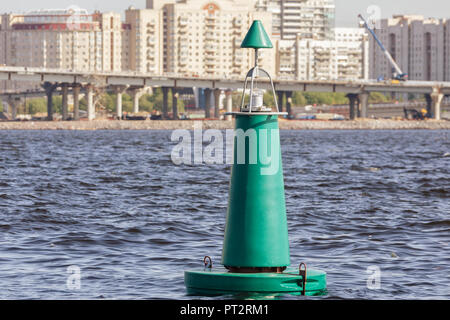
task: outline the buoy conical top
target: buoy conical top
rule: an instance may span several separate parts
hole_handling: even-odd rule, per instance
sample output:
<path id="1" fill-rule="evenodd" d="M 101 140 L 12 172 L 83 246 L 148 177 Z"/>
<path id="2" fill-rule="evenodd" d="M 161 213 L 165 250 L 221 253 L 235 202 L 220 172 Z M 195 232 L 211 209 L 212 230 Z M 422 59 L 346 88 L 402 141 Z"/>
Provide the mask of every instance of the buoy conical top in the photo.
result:
<path id="1" fill-rule="evenodd" d="M 273 45 L 262 24 L 260 20 L 255 20 L 250 28 L 241 45 L 241 48 L 253 48 L 257 49 L 262 48 L 273 48 Z"/>

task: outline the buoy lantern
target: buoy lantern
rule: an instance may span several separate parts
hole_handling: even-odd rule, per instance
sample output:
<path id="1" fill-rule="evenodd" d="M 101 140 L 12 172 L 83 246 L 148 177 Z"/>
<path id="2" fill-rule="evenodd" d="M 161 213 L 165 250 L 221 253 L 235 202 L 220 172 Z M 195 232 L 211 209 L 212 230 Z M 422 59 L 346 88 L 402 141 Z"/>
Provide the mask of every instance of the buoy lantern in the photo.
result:
<path id="1" fill-rule="evenodd" d="M 264 48 L 272 48 L 273 46 L 261 22 L 257 20 L 253 22 L 240 48 L 253 48 L 255 52 L 255 66 L 247 72 L 239 112 L 230 113 L 235 117 L 234 157 L 231 175 L 227 215 L 222 256 L 222 266 L 216 267 L 209 256 L 205 257 L 203 270 L 185 271 L 185 283 L 188 293 L 194 295 L 218 295 L 234 293 L 244 293 L 320 295 L 326 292 L 326 272 L 308 269 L 303 262 L 298 268 L 289 268 L 290 262 L 288 232 L 285 203 L 284 182 L 278 122 L 278 117 L 288 114 L 279 111 L 273 81 L 268 72 L 258 66 L 258 50 Z M 263 105 L 263 90 L 259 89 L 257 79 L 265 75 L 269 80 L 273 94 L 276 111 Z M 249 102 L 245 102 L 250 81 Z"/>

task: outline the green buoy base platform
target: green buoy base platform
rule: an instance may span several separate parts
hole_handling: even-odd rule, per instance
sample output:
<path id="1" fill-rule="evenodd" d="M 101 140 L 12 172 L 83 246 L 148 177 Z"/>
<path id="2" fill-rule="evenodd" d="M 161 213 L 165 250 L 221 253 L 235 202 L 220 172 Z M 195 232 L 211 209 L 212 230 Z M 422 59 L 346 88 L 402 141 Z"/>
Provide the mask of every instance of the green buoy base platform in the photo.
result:
<path id="1" fill-rule="evenodd" d="M 213 268 L 196 271 L 185 271 L 185 284 L 189 295 L 217 295 L 239 293 L 292 294 L 297 295 L 301 295 L 303 290 L 303 278 L 298 274 L 298 270 L 292 269 L 288 269 L 281 273 L 233 273 L 229 272 L 224 268 Z M 326 294 L 326 273 L 322 271 L 308 269 L 305 294 L 307 296 L 316 296 Z"/>

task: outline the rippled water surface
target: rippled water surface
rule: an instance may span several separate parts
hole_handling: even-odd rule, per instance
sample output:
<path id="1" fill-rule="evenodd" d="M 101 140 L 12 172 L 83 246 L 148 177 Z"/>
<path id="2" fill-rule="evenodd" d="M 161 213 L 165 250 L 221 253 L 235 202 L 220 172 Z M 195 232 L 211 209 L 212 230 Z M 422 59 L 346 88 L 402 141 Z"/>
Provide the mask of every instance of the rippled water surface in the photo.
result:
<path id="1" fill-rule="evenodd" d="M 184 269 L 201 268 L 203 256 L 210 255 L 216 263 L 220 262 L 228 194 L 230 167 L 225 165 L 175 166 L 169 157 L 174 144 L 170 141 L 171 131 L 108 131 L 88 132 L 66 131 L 0 131 L 0 286 L 0 299 L 186 299 L 183 276 Z M 304 261 L 311 268 L 327 271 L 328 295 L 314 299 L 335 298 L 387 299 L 391 298 L 450 299 L 450 131 L 282 131 L 281 136 L 292 267 Z M 78 266 L 81 271 L 81 289 L 68 290 L 68 266 Z M 381 269 L 381 289 L 372 290 L 367 287 L 370 265 Z M 293 296 L 282 296 L 281 299 L 301 299 Z"/>

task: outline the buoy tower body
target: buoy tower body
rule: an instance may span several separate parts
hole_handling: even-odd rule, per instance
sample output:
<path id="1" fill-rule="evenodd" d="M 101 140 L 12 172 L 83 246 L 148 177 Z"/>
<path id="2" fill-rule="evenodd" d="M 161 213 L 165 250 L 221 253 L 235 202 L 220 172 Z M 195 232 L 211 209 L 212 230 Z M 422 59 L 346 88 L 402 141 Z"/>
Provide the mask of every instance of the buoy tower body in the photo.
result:
<path id="1" fill-rule="evenodd" d="M 288 114 L 279 112 L 273 80 L 268 73 L 258 66 L 258 50 L 273 47 L 271 42 L 260 21 L 255 20 L 241 45 L 242 48 L 253 48 L 255 52 L 255 66 L 247 73 L 239 112 L 231 113 L 235 118 L 234 157 L 231 175 L 228 206 L 222 257 L 222 267 L 213 267 L 211 257 L 204 257 L 205 269 L 195 271 L 185 271 L 185 284 L 189 294 L 209 294 L 250 293 L 287 293 L 309 295 L 320 295 L 326 291 L 326 273 L 318 270 L 307 270 L 303 263 L 296 269 L 289 270 L 290 261 L 283 172 L 278 121 L 278 117 Z M 257 80 L 262 76 L 268 77 L 273 94 L 276 111 L 263 105 L 263 90 L 259 89 Z M 246 93 L 250 81 L 250 88 L 247 105 Z"/>

